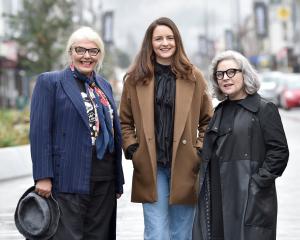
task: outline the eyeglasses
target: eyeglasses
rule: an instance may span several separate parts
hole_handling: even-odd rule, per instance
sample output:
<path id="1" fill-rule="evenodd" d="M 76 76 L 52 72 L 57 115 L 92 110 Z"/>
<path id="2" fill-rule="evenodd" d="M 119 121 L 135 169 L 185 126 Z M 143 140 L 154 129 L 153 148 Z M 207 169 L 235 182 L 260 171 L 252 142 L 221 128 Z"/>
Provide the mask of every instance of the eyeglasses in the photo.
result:
<path id="1" fill-rule="evenodd" d="M 90 56 L 96 56 L 100 51 L 100 49 L 96 48 L 92 48 L 88 49 L 83 47 L 74 47 L 75 52 L 79 55 L 83 55 L 87 52 L 86 51 L 88 52 Z"/>
<path id="2" fill-rule="evenodd" d="M 239 69 L 230 68 L 230 69 L 225 70 L 227 71 L 217 71 L 215 72 L 215 76 L 217 80 L 222 80 L 224 77 L 224 73 L 226 73 L 226 75 L 230 78 L 234 77 L 235 76 L 237 72 L 243 72 L 241 71 L 243 70 Z"/>

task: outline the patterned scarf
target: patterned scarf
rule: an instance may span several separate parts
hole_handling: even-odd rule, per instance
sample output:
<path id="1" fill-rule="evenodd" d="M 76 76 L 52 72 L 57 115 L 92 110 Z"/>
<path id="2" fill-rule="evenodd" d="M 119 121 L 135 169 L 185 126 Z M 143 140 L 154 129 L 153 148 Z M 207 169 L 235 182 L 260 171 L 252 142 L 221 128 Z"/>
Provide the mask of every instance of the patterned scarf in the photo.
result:
<path id="1" fill-rule="evenodd" d="M 102 160 L 104 155 L 108 149 L 111 154 L 114 150 L 114 138 L 112 118 L 112 111 L 111 107 L 107 98 L 103 92 L 97 84 L 95 80 L 95 72 L 92 72 L 91 77 L 87 77 L 87 76 L 81 73 L 74 67 L 73 75 L 75 79 L 76 78 L 84 82 L 86 92 L 96 110 L 95 114 L 96 116 L 96 126 L 97 134 L 96 143 L 97 159 Z"/>

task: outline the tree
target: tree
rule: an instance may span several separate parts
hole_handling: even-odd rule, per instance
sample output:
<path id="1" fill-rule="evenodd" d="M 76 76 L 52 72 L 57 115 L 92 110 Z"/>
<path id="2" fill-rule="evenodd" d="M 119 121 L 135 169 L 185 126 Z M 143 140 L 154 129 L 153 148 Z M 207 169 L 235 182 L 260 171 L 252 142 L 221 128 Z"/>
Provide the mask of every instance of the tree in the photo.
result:
<path id="1" fill-rule="evenodd" d="M 72 29 L 72 7 L 74 3 L 73 0 L 45 0 L 41 1 L 31 0 L 23 0 L 23 10 L 14 15 L 7 15 L 13 35 L 11 36 L 19 45 L 19 67 L 27 72 L 27 76 L 32 76 L 42 72 L 53 70 L 57 65 L 66 45 L 66 40 Z"/>

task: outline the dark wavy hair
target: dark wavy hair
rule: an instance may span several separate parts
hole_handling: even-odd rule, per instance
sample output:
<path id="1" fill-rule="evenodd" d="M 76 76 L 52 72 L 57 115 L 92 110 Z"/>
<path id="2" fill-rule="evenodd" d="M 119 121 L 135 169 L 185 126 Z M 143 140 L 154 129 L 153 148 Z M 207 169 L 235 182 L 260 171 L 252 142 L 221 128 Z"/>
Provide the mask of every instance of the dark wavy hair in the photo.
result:
<path id="1" fill-rule="evenodd" d="M 154 29 L 158 26 L 163 25 L 168 27 L 173 31 L 176 47 L 176 49 L 171 62 L 171 69 L 178 79 L 179 78 L 187 79 L 192 70 L 192 65 L 185 52 L 180 34 L 178 29 L 174 22 L 170 19 L 165 17 L 161 17 L 152 22 L 147 29 L 143 40 L 141 48 L 135 59 L 134 63 L 130 67 L 128 71 L 124 76 L 124 80 L 128 78 L 132 79 L 134 83 L 148 84 L 150 80 L 154 77 L 154 69 L 155 55 L 152 44 L 152 40 Z"/>

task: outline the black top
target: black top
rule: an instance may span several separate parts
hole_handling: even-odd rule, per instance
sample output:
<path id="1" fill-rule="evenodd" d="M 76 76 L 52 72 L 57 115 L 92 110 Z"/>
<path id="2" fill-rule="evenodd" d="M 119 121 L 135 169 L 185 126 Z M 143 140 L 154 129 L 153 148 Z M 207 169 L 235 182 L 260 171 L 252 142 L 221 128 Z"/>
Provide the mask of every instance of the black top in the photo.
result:
<path id="1" fill-rule="evenodd" d="M 222 146 L 216 145 L 213 152 L 215 153 L 212 158 L 210 172 L 211 170 L 211 193 L 212 219 L 211 227 L 212 225 L 212 240 L 224 240 L 223 211 L 222 200 L 222 195 L 220 179 L 220 167 L 219 159 L 217 154 Z M 220 124 L 220 128 L 219 131 L 220 135 L 230 134 L 232 129 L 235 113 L 239 106 L 238 104 L 239 100 L 235 101 L 226 100 L 223 105 L 222 116 Z M 218 143 L 218 141 L 215 142 Z"/>
<path id="2" fill-rule="evenodd" d="M 220 133 L 223 134 L 223 133 L 228 131 L 228 129 L 232 128 L 234 119 L 236 112 L 236 111 L 239 107 L 239 104 L 238 104 L 240 100 L 229 100 L 229 99 L 224 102 L 224 103 L 222 111 L 222 116 L 220 124 Z"/>
<path id="3" fill-rule="evenodd" d="M 175 74 L 171 70 L 171 65 L 162 65 L 156 62 L 154 66 L 155 72 L 155 97 L 154 101 L 155 125 L 156 148 L 157 154 L 157 161 L 159 165 L 164 166 L 170 166 L 172 158 L 173 135 L 174 123 L 175 100 L 176 88 L 176 78 Z"/>

